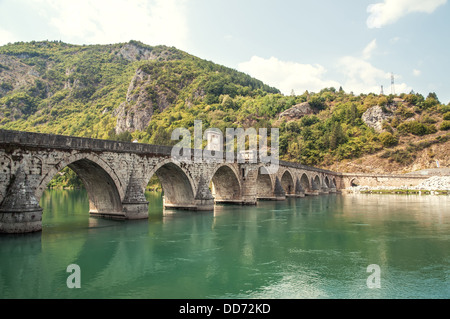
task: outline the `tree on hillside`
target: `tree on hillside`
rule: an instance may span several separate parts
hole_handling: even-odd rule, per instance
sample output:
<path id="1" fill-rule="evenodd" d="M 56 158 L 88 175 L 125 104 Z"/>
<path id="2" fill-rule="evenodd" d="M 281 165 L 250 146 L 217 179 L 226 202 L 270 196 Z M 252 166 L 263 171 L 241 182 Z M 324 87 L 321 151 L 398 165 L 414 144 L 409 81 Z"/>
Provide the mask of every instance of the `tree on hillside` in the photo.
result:
<path id="1" fill-rule="evenodd" d="M 340 145 L 346 142 L 346 136 L 344 132 L 343 131 L 341 124 L 337 122 L 334 122 L 333 124 L 331 133 L 329 139 L 329 144 L 331 149 L 334 150 Z"/>

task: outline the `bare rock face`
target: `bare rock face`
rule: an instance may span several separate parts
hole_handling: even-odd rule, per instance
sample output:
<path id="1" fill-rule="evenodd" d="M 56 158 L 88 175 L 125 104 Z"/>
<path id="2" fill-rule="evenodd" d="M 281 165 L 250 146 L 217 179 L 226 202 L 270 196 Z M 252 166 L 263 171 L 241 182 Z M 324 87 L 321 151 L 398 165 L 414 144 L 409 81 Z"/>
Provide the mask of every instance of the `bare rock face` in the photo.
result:
<path id="1" fill-rule="evenodd" d="M 147 73 L 142 69 L 138 69 L 132 79 L 127 92 L 126 101 L 121 103 L 113 115 L 117 117 L 117 122 L 115 130 L 116 135 L 126 131 L 132 132 L 137 131 L 144 131 L 148 126 L 155 111 L 161 112 L 174 103 L 177 97 L 177 93 L 160 84 L 155 84 L 154 75 Z"/>
<path id="2" fill-rule="evenodd" d="M 36 79 L 42 80 L 39 74 L 35 69 L 35 67 L 30 66 L 23 63 L 15 57 L 4 55 L 0 55 L 0 97 L 12 90 L 17 90 L 28 87 L 34 85 Z"/>
<path id="3" fill-rule="evenodd" d="M 148 49 L 140 48 L 132 44 L 127 43 L 123 46 L 117 54 L 121 56 L 125 59 L 132 62 L 140 60 L 150 60 L 152 57 L 152 51 Z"/>
<path id="4" fill-rule="evenodd" d="M 140 69 L 138 69 L 129 86 L 127 93 L 126 101 L 120 104 L 114 115 L 117 116 L 117 122 L 115 130 L 117 134 L 127 131 L 132 132 L 138 130 L 145 130 L 149 123 L 154 112 L 153 101 L 149 95 L 149 91 L 145 89 L 147 83 L 151 81 L 151 76 Z"/>
<path id="5" fill-rule="evenodd" d="M 382 107 L 377 105 L 370 108 L 362 115 L 362 119 L 366 124 L 367 125 L 372 128 L 376 131 L 378 132 L 382 132 L 383 130 L 382 126 L 383 122 L 384 121 L 392 117 L 392 114 L 385 113 L 382 108 Z"/>
<path id="6" fill-rule="evenodd" d="M 296 120 L 301 118 L 307 115 L 314 114 L 315 114 L 315 112 L 308 102 L 303 102 L 305 103 L 298 104 L 283 112 L 279 115 L 279 119 L 284 118 L 288 121 Z"/>
<path id="7" fill-rule="evenodd" d="M 149 60 L 155 60 L 166 61 L 171 59 L 173 54 L 167 49 L 169 48 L 157 50 L 149 48 L 141 47 L 132 43 L 127 43 L 121 47 L 121 48 L 116 54 L 126 60 L 131 62 Z"/>

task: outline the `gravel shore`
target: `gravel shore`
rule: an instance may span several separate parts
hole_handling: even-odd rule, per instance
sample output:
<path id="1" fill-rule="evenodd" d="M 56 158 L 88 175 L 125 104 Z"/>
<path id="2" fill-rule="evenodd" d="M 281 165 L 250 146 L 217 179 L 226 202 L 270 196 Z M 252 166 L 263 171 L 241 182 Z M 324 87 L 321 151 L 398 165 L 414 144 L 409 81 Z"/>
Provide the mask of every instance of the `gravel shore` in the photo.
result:
<path id="1" fill-rule="evenodd" d="M 379 186 L 375 187 L 363 186 L 352 187 L 348 189 L 356 193 L 371 191 L 377 191 L 400 190 L 404 190 L 433 191 L 450 191 L 450 176 L 433 176 L 416 186 Z"/>

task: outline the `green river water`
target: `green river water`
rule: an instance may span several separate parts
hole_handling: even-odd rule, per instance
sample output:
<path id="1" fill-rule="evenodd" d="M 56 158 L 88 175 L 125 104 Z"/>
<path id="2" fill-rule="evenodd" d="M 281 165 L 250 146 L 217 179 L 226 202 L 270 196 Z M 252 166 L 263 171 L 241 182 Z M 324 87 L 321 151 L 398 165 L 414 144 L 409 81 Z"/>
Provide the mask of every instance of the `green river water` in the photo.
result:
<path id="1" fill-rule="evenodd" d="M 214 212 L 163 211 L 161 193 L 146 193 L 150 204 L 148 220 L 134 221 L 116 221 L 93 218 L 88 215 L 89 207 L 86 191 L 81 190 L 47 190 L 40 201 L 43 209 L 43 232 L 23 235 L 0 235 L 0 298 L 133 298 L 137 299 L 212 298 L 443 298 L 450 298 L 450 196 L 364 195 L 326 195 L 275 202 L 259 202 L 257 206 L 217 206 Z M 79 266 L 81 288 L 69 289 L 66 282 L 71 273 L 66 270 L 71 263 Z M 377 264 L 380 270 L 380 288 L 368 288 L 367 279 L 373 274 L 367 271 L 367 266 Z"/>

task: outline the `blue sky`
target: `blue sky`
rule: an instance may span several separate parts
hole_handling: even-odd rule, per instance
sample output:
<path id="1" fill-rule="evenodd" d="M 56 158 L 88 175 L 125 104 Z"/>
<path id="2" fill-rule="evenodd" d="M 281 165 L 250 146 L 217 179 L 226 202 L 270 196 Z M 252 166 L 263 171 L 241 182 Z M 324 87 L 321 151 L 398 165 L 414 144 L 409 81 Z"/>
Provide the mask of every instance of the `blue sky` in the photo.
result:
<path id="1" fill-rule="evenodd" d="M 343 87 L 346 92 L 363 93 L 373 92 L 378 94 L 383 84 L 385 94 L 391 92 L 391 72 L 395 77 L 395 93 L 415 91 L 426 96 L 429 92 L 436 92 L 442 103 L 450 103 L 450 43 L 449 39 L 450 23 L 450 5 L 447 0 L 317 0 L 313 1 L 291 0 L 127 0 L 0 0 L 0 45 L 17 41 L 59 40 L 76 44 L 104 44 L 139 40 L 150 45 L 164 44 L 176 47 L 199 57 L 245 72 L 279 89 L 285 94 L 301 94 L 306 90 L 317 92 L 324 87 Z"/>

